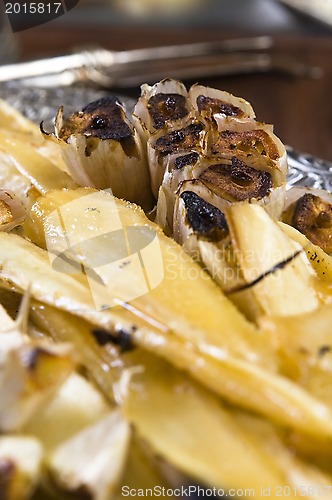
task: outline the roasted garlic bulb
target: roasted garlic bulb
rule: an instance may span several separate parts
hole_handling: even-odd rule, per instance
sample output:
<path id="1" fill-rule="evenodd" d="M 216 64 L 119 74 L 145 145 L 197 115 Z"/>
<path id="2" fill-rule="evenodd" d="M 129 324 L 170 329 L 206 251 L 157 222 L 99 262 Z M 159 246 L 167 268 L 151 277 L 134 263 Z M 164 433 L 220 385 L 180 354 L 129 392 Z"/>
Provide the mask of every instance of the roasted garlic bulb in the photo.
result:
<path id="1" fill-rule="evenodd" d="M 292 188 L 288 193 L 283 216 L 283 220 L 305 235 L 311 242 L 320 247 L 328 254 L 332 254 L 332 196 L 325 191 L 317 189 L 303 188 Z"/>
<path id="2" fill-rule="evenodd" d="M 225 215 L 228 208 L 234 203 L 247 202 L 261 205 L 273 219 L 279 219 L 284 206 L 287 166 L 286 151 L 280 140 L 274 135 L 272 126 L 256 121 L 254 110 L 248 102 L 223 91 L 194 84 L 187 93 L 181 83 L 171 80 L 166 80 L 152 87 L 142 86 L 142 96 L 134 110 L 134 118 L 141 135 L 146 142 L 147 159 L 151 178 L 152 191 L 157 200 L 156 221 L 166 233 L 182 244 L 194 259 L 204 263 L 203 253 L 207 257 L 205 265 L 211 274 L 222 274 L 233 259 L 229 258 L 231 245 Z M 217 253 L 220 258 L 218 266 L 211 258 L 212 253 L 215 257 Z M 242 282 L 238 272 L 236 283 Z M 229 282 L 221 278 L 218 284 Z"/>
<path id="3" fill-rule="evenodd" d="M 117 197 L 127 199 L 140 205 L 147 210 L 151 209 L 153 205 L 150 184 L 150 177 L 146 162 L 146 155 L 138 133 L 128 118 L 124 107 L 117 97 L 113 96 L 100 99 L 89 104 L 81 111 L 74 113 L 67 118 L 63 119 L 63 108 L 59 109 L 55 121 L 55 134 L 44 133 L 46 139 L 56 141 L 61 147 L 69 172 L 73 178 L 80 186 L 93 187 L 99 189 L 112 189 L 113 194 Z"/>

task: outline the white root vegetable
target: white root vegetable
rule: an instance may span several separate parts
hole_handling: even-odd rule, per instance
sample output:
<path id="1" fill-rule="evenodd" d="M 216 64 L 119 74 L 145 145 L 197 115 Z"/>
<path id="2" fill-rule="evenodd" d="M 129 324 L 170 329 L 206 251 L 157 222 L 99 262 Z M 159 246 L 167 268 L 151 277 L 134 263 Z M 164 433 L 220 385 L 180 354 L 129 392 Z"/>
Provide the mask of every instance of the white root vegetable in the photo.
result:
<path id="1" fill-rule="evenodd" d="M 52 452 L 47 461 L 47 467 L 55 485 L 60 491 L 72 494 L 83 492 L 93 500 L 109 500 L 114 494 L 122 476 L 130 440 L 130 426 L 123 418 L 119 410 L 115 410 L 96 423 L 84 429 L 60 445 Z"/>

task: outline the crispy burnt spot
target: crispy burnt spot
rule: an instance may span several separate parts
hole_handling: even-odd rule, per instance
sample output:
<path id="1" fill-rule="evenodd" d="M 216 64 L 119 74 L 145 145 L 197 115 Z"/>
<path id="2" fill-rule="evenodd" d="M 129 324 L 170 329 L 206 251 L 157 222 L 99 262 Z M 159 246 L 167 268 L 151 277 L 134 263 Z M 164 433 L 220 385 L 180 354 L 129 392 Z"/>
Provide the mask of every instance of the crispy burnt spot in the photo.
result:
<path id="1" fill-rule="evenodd" d="M 221 113 L 227 116 L 238 117 L 244 117 L 244 112 L 238 107 L 229 103 L 216 98 L 213 98 L 201 95 L 196 100 L 199 113 L 200 112 L 209 112 L 213 115 L 216 114 Z"/>
<path id="2" fill-rule="evenodd" d="M 178 170 L 180 170 L 186 166 L 192 165 L 192 166 L 196 164 L 198 160 L 199 156 L 197 152 L 193 152 L 191 153 L 177 157 L 174 161 L 174 167 Z"/>
<path id="3" fill-rule="evenodd" d="M 102 329 L 96 328 L 92 330 L 92 334 L 96 341 L 100 346 L 104 346 L 110 343 L 119 347 L 121 353 L 123 353 L 134 349 L 134 345 L 132 341 L 132 333 L 122 329 L 118 331 L 114 334 Z M 133 333 L 135 329 L 133 329 Z"/>
<path id="4" fill-rule="evenodd" d="M 177 120 L 183 118 L 188 115 L 189 112 L 186 106 L 186 97 L 180 94 L 172 93 L 167 94 L 165 93 L 159 93 L 152 96 L 148 101 L 148 111 L 153 123 L 154 128 L 161 129 L 168 122 Z"/>
<path id="5" fill-rule="evenodd" d="M 332 348 L 331 347 L 330 345 L 322 345 L 318 350 L 318 356 L 321 357 L 325 356 L 326 354 L 331 353 Z"/>
<path id="6" fill-rule="evenodd" d="M 179 151 L 184 151 L 193 149 L 199 146 L 201 133 L 204 127 L 201 123 L 193 123 L 182 129 L 173 131 L 161 137 L 156 141 L 155 146 L 155 150 L 164 155 L 175 153 Z"/>
<path id="7" fill-rule="evenodd" d="M 278 263 L 271 268 L 266 271 L 250 282 L 236 286 L 224 291 L 225 294 L 228 295 L 244 291 L 253 287 L 257 284 L 264 280 L 266 277 L 271 275 L 278 271 L 283 269 L 289 264 L 295 260 L 303 251 L 303 249 L 300 249 L 293 254 Z"/>
<path id="8" fill-rule="evenodd" d="M 219 209 L 204 200 L 194 192 L 190 191 L 184 191 L 180 196 L 184 203 L 186 211 L 186 217 L 187 221 L 193 230 L 195 232 L 214 241 L 218 241 L 224 238 L 228 233 L 228 228 L 225 216 Z"/>
<path id="9" fill-rule="evenodd" d="M 232 164 L 219 164 L 213 165 L 203 172 L 199 178 L 210 189 L 218 195 L 225 196 L 232 201 L 242 201 L 253 198 L 260 199 L 268 195 L 272 187 L 272 178 L 270 173 L 263 171 L 257 170 L 251 167 L 247 166 L 241 161 L 235 157 L 232 157 Z"/>
<path id="10" fill-rule="evenodd" d="M 291 221 L 291 225 L 301 232 L 313 243 L 321 247 L 325 252 L 330 253 L 332 252 L 332 205 L 320 197 L 307 192 L 300 198 L 299 198 L 295 204 Z"/>
<path id="11" fill-rule="evenodd" d="M 265 130 L 252 130 L 250 131 L 237 132 L 229 131 L 223 131 L 219 133 L 217 138 L 212 145 L 212 153 L 216 154 L 220 153 L 240 151 L 249 156 L 251 156 L 256 154 L 266 156 L 273 160 L 279 159 L 279 153 L 277 147 L 272 139 Z"/>
<path id="12" fill-rule="evenodd" d="M 135 146 L 133 129 L 127 122 L 124 110 L 118 98 L 113 96 L 102 98 L 87 105 L 83 110 L 71 115 L 65 120 L 59 133 L 59 137 L 67 141 L 71 135 L 82 134 L 88 139 L 86 153 L 88 157 L 98 145 L 98 140 L 114 140 L 120 142 L 125 152 L 130 156 L 130 149 Z"/>

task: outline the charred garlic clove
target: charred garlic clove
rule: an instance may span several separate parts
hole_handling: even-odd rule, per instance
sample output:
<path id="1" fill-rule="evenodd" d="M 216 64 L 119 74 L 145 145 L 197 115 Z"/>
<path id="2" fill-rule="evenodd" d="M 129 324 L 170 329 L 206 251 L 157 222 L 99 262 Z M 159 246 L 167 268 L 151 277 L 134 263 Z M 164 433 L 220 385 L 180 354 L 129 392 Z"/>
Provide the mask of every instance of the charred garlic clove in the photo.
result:
<path id="1" fill-rule="evenodd" d="M 257 170 L 252 167 L 248 166 L 242 161 L 233 156 L 231 160 L 231 164 L 223 163 L 219 163 L 212 165 L 201 174 L 199 178 L 204 184 L 217 194 L 232 202 L 237 201 L 241 201 L 253 199 L 260 199 L 269 195 L 272 188 L 272 177 L 270 173 L 265 171 Z"/>
<path id="2" fill-rule="evenodd" d="M 281 142 L 271 131 L 268 127 L 264 128 L 240 131 L 224 130 L 220 132 L 210 131 L 209 140 L 210 155 L 219 157 L 230 158 L 235 155 L 244 162 L 248 157 L 255 161 L 259 166 L 268 164 L 270 168 L 279 170 L 283 177 L 287 174 L 287 164 L 286 151 L 284 146 Z"/>
<path id="3" fill-rule="evenodd" d="M 196 152 L 190 152 L 188 153 L 179 153 L 168 157 L 167 165 L 162 182 L 160 189 L 159 187 L 155 222 L 169 235 L 173 234 L 173 216 L 174 208 L 178 194 L 179 186 L 185 181 L 192 179 L 192 175 L 193 169 L 200 163 L 200 155 Z"/>
<path id="4" fill-rule="evenodd" d="M 305 190 L 305 191 L 298 189 L 296 192 L 298 196 L 297 200 L 289 204 L 283 216 L 284 221 L 288 223 L 305 235 L 311 242 L 320 247 L 327 253 L 332 253 L 332 197 L 329 193 L 324 193 L 319 190 Z M 293 196 L 290 192 L 290 198 Z"/>
<path id="5" fill-rule="evenodd" d="M 175 130 L 163 136 L 158 138 L 154 145 L 155 150 L 161 155 L 168 155 L 180 152 L 192 151 L 195 148 L 200 148 L 202 141 L 202 133 L 204 137 L 204 127 L 202 123 L 198 122 L 194 122 L 181 129 Z"/>
<path id="6" fill-rule="evenodd" d="M 150 117 L 154 128 L 158 130 L 164 127 L 169 121 L 176 121 L 187 116 L 188 112 L 186 105 L 186 98 L 182 95 L 174 93 L 164 94 L 159 92 L 159 94 L 152 95 L 148 101 L 148 108 Z"/>
<path id="7" fill-rule="evenodd" d="M 174 237 L 176 241 L 182 245 L 195 260 L 200 260 L 200 255 L 198 241 L 203 238 L 209 241 L 218 242 L 225 239 L 228 235 L 228 229 L 225 217 L 222 211 L 202 198 L 195 192 L 191 190 L 183 190 L 179 196 L 176 203 L 174 213 Z"/>
<path id="8" fill-rule="evenodd" d="M 188 116 L 190 111 L 190 105 L 188 99 L 188 93 L 185 86 L 181 82 L 170 79 L 166 79 L 152 86 L 146 84 L 141 86 L 141 95 L 134 109 L 133 116 L 134 123 L 142 138 L 144 144 L 150 136 L 150 135 L 173 128 L 179 127 Z"/>
<path id="9" fill-rule="evenodd" d="M 163 181 L 166 170 L 171 171 L 174 169 L 181 171 L 186 164 L 190 166 L 197 163 L 199 154 L 204 150 L 205 138 L 205 131 L 204 126 L 201 122 L 195 121 L 181 129 L 174 130 L 160 137 L 156 140 L 153 138 L 148 141 L 147 146 L 147 152 L 153 193 L 157 198 L 159 188 Z"/>
<path id="10" fill-rule="evenodd" d="M 99 189 L 106 189 L 111 188 L 115 196 L 137 203 L 145 209 L 150 209 L 152 205 L 152 198 L 149 172 L 146 160 L 146 155 L 137 131 L 127 117 L 125 109 L 117 97 L 112 96 L 99 99 L 91 103 L 82 110 L 69 116 L 66 120 L 63 120 L 62 109 L 58 112 L 55 123 L 55 138 L 46 134 L 46 138 L 57 140 L 62 147 L 69 172 L 75 181 L 81 186 L 93 187 Z"/>
<path id="11" fill-rule="evenodd" d="M 209 238 L 209 239 L 220 240 L 228 230 L 226 220 L 224 214 L 218 209 L 201 198 L 195 193 L 191 191 L 184 191 L 180 196 L 183 201 L 186 212 L 187 223 L 192 227 L 193 231 Z"/>
<path id="12" fill-rule="evenodd" d="M 93 138 L 105 140 L 106 139 L 111 139 L 119 141 L 125 151 L 135 147 L 132 126 L 126 117 L 125 110 L 123 106 L 117 97 L 113 96 L 100 99 L 89 104 L 81 111 L 72 114 L 66 120 L 62 122 L 61 127 L 58 131 L 58 137 L 68 142 L 72 135 L 81 134 L 90 139 L 87 145 L 88 152 L 92 153 L 98 143 L 93 141 Z"/>
<path id="13" fill-rule="evenodd" d="M 256 120 L 253 108 L 248 102 L 241 98 L 236 97 L 227 92 L 196 84 L 191 87 L 189 91 L 189 99 L 192 107 L 196 115 L 210 122 L 214 122 L 218 124 L 218 127 L 225 128 L 231 121 L 235 121 L 237 123 L 244 123 Z"/>

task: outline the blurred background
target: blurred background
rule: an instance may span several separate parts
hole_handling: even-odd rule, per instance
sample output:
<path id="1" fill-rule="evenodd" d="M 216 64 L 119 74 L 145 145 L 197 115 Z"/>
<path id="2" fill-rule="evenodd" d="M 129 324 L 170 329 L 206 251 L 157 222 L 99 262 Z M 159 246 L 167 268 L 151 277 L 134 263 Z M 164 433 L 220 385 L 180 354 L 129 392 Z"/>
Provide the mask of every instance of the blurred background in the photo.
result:
<path id="1" fill-rule="evenodd" d="M 188 86 L 197 81 L 203 84 L 223 89 L 251 101 L 259 120 L 274 123 L 276 132 L 284 142 L 298 149 L 332 161 L 332 106 L 330 100 L 332 81 L 332 0 L 80 0 L 76 6 L 58 18 L 48 23 L 11 34 L 11 49 L 3 50 L 2 62 L 27 60 L 33 58 L 65 54 L 77 49 L 98 46 L 113 50 L 122 50 L 220 40 L 267 35 L 271 37 L 271 47 L 253 52 L 271 58 L 271 67 L 244 71 L 231 71 L 225 76 L 217 72 L 217 58 L 214 70 L 208 75 L 198 74 L 184 80 Z M 140 92 L 140 85 L 116 88 L 110 88 L 110 92 L 136 98 Z M 9 23 L 5 18 L 3 23 L 8 48 Z M 243 56 L 249 58 L 253 51 L 247 50 Z M 173 77 L 171 69 L 167 76 Z M 181 55 L 181 47 L 176 51 Z M 143 73 L 141 83 L 145 83 Z"/>
<path id="2" fill-rule="evenodd" d="M 149 26 L 153 23 L 162 26 L 177 27 L 205 27 L 230 30 L 242 30 L 246 32 L 262 32 L 294 33 L 294 30 L 304 33 L 313 33 L 317 34 L 330 33 L 329 21 L 332 23 L 332 2 L 328 0 L 291 0 L 283 2 L 276 0 L 80 0 L 78 6 L 66 17 L 66 21 L 70 22 L 70 17 L 78 22 L 84 22 L 88 19 L 104 24 L 115 25 L 122 23 L 139 24 Z M 320 16 L 318 10 L 322 11 L 322 24 L 317 23 L 309 14 Z M 297 14 L 290 8 L 286 7 L 291 6 L 297 10 Z M 328 9 L 331 13 L 329 20 L 327 15 Z M 331 5 L 329 9 L 323 8 L 327 5 Z M 300 16 L 301 7 L 303 12 Z"/>

